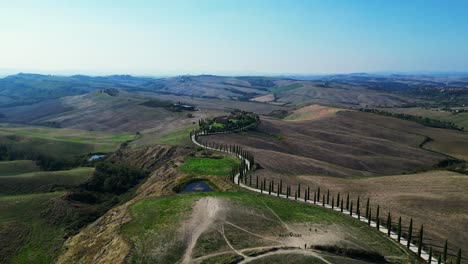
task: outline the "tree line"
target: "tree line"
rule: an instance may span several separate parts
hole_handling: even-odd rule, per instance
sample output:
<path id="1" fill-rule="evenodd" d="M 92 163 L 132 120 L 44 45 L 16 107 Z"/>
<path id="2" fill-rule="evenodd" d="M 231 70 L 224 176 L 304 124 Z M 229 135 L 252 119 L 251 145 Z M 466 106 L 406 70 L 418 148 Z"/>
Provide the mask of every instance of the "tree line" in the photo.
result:
<path id="1" fill-rule="evenodd" d="M 416 122 L 425 126 L 440 128 L 450 129 L 463 131 L 464 127 L 457 126 L 457 125 L 452 122 L 435 119 L 426 117 L 410 115 L 409 114 L 395 113 L 390 112 L 377 109 L 367 108 L 360 108 L 359 111 L 363 112 L 379 114 L 380 115 L 388 116 L 397 118 L 411 121 Z"/>
<path id="2" fill-rule="evenodd" d="M 88 164 L 86 157 L 65 157 L 59 158 L 32 151 L 23 151 L 17 150 L 8 145 L 4 144 L 0 144 L 0 161 L 26 160 L 31 160 L 35 161 L 37 166 L 44 170 L 48 171 L 65 170 L 74 168 L 80 166 Z"/>

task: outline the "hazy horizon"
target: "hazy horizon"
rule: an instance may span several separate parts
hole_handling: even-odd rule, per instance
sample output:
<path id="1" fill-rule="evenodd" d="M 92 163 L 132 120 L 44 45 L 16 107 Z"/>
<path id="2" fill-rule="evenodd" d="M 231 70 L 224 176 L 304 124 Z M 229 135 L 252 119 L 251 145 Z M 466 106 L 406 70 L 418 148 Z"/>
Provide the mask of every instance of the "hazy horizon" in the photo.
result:
<path id="1" fill-rule="evenodd" d="M 468 13 L 468 2 L 462 1 L 411 1 L 374 2 L 368 1 L 277 1 L 273 4 L 268 1 L 173 1 L 169 2 L 135 1 L 79 1 L 26 1 L 0 4 L 0 27 L 2 34 L 0 45 L 0 76 L 23 72 L 66 75 L 77 74 L 97 75 L 126 74 L 142 76 L 169 76 L 189 74 L 240 75 L 322 75 L 364 72 L 369 73 L 394 72 L 435 72 L 439 73 L 458 72 L 468 72 Z"/>

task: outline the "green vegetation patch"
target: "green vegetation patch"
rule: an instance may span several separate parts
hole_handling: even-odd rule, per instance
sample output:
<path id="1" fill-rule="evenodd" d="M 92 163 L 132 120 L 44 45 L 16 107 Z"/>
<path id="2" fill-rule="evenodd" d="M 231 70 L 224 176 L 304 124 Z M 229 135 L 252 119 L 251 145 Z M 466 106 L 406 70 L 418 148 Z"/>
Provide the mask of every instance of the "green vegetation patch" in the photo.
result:
<path id="1" fill-rule="evenodd" d="M 162 134 L 155 139 L 155 143 L 171 145 L 179 146 L 180 145 L 191 145 L 192 143 L 190 139 L 190 130 L 191 132 L 197 126 L 195 125 L 185 127 L 176 129 L 170 132 Z M 143 135 L 143 140 L 145 140 L 146 135 Z"/>
<path id="2" fill-rule="evenodd" d="M 190 213 L 194 197 L 190 195 L 175 196 L 162 198 L 147 199 L 136 204 L 131 207 L 130 211 L 133 220 L 122 228 L 122 234 L 129 238 L 133 245 L 133 249 L 130 258 L 130 263 L 175 263 L 183 256 L 185 249 L 185 245 L 180 238 L 180 227 L 185 219 Z"/>
<path id="3" fill-rule="evenodd" d="M 217 159 L 215 158 L 209 158 L 187 157 L 184 163 L 180 168 L 180 170 L 186 173 L 198 175 L 215 175 L 224 176 L 229 175 L 233 167 L 239 165 L 239 161 L 231 157 L 226 157 Z"/>
<path id="4" fill-rule="evenodd" d="M 86 167 L 62 171 L 40 171 L 10 176 L 4 176 L 0 177 L 0 194 L 15 194 L 48 191 L 56 187 L 63 186 L 75 186 L 85 182 L 93 175 L 94 168 Z"/>
<path id="5" fill-rule="evenodd" d="M 303 87 L 303 84 L 298 83 L 294 83 L 294 84 L 287 85 L 285 86 L 275 87 L 271 89 L 271 92 L 274 94 L 286 91 L 297 89 Z"/>
<path id="6" fill-rule="evenodd" d="M 81 155 L 93 152 L 111 152 L 116 150 L 124 142 L 135 139 L 136 135 L 124 134 L 118 134 L 103 132 L 98 132 L 72 129 L 25 126 L 12 126 L 4 124 L 0 126 L 0 144 L 11 145 L 18 151 L 23 151 L 36 152 L 59 157 Z"/>
<path id="7" fill-rule="evenodd" d="M 454 123 L 450 121 L 443 120 L 426 117 L 420 116 L 409 115 L 409 114 L 394 113 L 378 109 L 360 108 L 359 111 L 364 112 L 371 113 L 398 118 L 400 119 L 412 121 L 420 124 L 426 126 L 430 127 L 450 129 L 457 130 L 464 130 L 464 127 L 460 127 Z"/>
<path id="8" fill-rule="evenodd" d="M 0 176 L 10 176 L 27 173 L 39 171 L 40 169 L 36 164 L 36 162 L 31 160 L 16 160 L 14 161 L 1 161 L 0 164 Z"/>
<path id="9" fill-rule="evenodd" d="M 461 113 L 457 114 L 453 114 L 449 116 L 440 119 L 451 122 L 455 124 L 459 127 L 468 128 L 468 113 Z"/>
<path id="10" fill-rule="evenodd" d="M 205 119 L 199 120 L 199 124 L 200 130 L 207 132 L 214 132 L 231 131 L 237 129 L 249 127 L 259 123 L 260 119 L 258 115 L 254 113 L 240 110 L 233 110 L 229 116 L 220 116 L 210 119 Z"/>
<path id="11" fill-rule="evenodd" d="M 229 203 L 224 207 L 226 215 L 224 226 L 225 234 L 231 244 L 239 250 L 266 245 L 262 239 L 241 231 L 230 224 L 234 224 L 254 233 L 273 238 L 283 231 L 283 222 L 299 227 L 304 224 L 305 228 L 310 224 L 317 226 L 323 231 L 332 235 L 334 232 L 345 238 L 339 245 L 351 245 L 370 252 L 374 252 L 395 260 L 414 260 L 411 254 L 395 242 L 389 239 L 374 228 L 369 227 L 361 221 L 321 207 L 249 192 L 243 190 L 239 192 L 221 192 L 183 194 L 166 197 L 150 198 L 141 201 L 131 206 L 130 211 L 133 220 L 122 228 L 122 234 L 130 239 L 133 244 L 130 262 L 145 263 L 175 263 L 180 260 L 184 253 L 187 242 L 184 235 L 184 224 L 190 217 L 194 202 L 203 197 L 213 197 L 222 199 Z M 226 251 L 226 242 L 218 236 L 223 236 L 209 229 L 200 237 L 193 253 L 195 257 Z M 310 231 L 306 228 L 300 232 L 307 236 Z M 239 241 L 239 239 L 251 241 Z M 228 258 L 233 257 L 226 254 Z"/>
<path id="12" fill-rule="evenodd" d="M 62 228 L 55 227 L 41 217 L 41 213 L 49 205 L 48 201 L 52 199 L 57 198 L 64 193 L 59 192 L 52 193 L 21 195 L 0 196 L 0 234 L 6 234 L 0 236 L 0 246 L 3 250 L 0 251 L 0 259 L 4 260 L 8 263 L 53 263 L 55 258 L 60 251 L 60 248 L 64 241 L 64 232 Z M 13 245 L 9 234 L 17 234 L 19 235 Z"/>

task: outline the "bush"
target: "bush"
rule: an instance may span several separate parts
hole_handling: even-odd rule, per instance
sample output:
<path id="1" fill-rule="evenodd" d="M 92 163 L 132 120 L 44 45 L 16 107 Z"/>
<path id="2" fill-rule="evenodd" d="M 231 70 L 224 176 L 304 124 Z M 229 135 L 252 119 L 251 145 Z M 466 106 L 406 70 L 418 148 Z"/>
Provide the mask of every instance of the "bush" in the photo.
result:
<path id="1" fill-rule="evenodd" d="M 100 192 L 117 194 L 121 194 L 127 191 L 139 183 L 139 181 L 146 177 L 148 173 L 143 171 L 126 165 L 118 164 L 114 164 L 107 162 L 101 162 L 96 165 L 96 168 L 93 176 L 85 185 L 87 190 Z"/>

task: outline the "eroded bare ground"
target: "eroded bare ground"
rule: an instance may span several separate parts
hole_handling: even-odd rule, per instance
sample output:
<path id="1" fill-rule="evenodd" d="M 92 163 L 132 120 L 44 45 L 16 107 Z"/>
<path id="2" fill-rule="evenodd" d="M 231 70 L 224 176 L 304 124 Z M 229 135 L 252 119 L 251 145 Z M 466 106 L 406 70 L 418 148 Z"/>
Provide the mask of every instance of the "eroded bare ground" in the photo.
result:
<path id="1" fill-rule="evenodd" d="M 189 243 L 186 250 L 183 258 L 182 263 L 190 263 L 193 250 L 200 235 L 208 229 L 217 220 L 222 218 L 222 200 L 208 197 L 204 197 L 197 201 L 193 207 L 192 212 L 191 218 L 189 222 L 185 227 L 188 238 Z"/>
<path id="2" fill-rule="evenodd" d="M 318 253 L 309 248 L 319 245 L 338 245 L 346 248 L 365 249 L 348 238 L 349 234 L 339 225 L 326 225 L 306 223 L 285 223 L 266 203 L 263 210 L 251 210 L 221 198 L 209 197 L 198 200 L 193 207 L 192 215 L 183 228 L 188 241 L 182 263 L 201 263 L 211 258 L 224 255 L 235 254 L 241 257 L 243 264 L 268 256 L 285 253 L 307 255 L 322 259 Z M 206 251 L 206 244 L 215 243 L 211 241 L 217 241 L 216 247 L 210 244 L 210 250 Z M 219 236 L 219 240 L 213 236 Z M 324 263 L 330 263 L 324 259 Z M 296 237 L 295 234 L 302 234 Z"/>
<path id="3" fill-rule="evenodd" d="M 137 150 L 131 150 L 129 149 L 117 152 L 110 159 L 116 161 L 118 160 L 125 163 L 130 163 L 153 172 L 148 178 L 139 188 L 136 192 L 136 197 L 122 205 L 115 207 L 91 224 L 83 229 L 76 235 L 68 239 L 63 248 L 63 252 L 56 263 L 123 263 L 130 252 L 131 248 L 128 242 L 119 233 L 120 228 L 125 224 L 132 220 L 128 210 L 129 206 L 142 199 L 149 197 L 173 194 L 173 188 L 177 179 L 181 176 L 176 168 L 180 165 L 183 159 L 191 151 L 188 149 L 165 146 L 154 146 L 149 148 L 141 148 Z"/>

